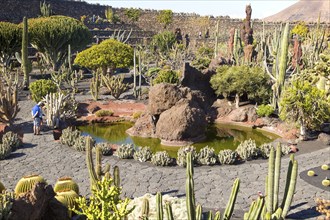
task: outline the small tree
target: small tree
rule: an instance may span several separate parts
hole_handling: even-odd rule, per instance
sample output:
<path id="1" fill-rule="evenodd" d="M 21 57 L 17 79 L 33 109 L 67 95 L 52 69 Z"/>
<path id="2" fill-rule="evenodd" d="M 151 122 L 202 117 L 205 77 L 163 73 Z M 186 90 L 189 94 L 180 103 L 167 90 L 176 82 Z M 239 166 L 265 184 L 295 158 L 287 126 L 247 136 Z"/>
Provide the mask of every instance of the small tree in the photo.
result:
<path id="1" fill-rule="evenodd" d="M 67 59 L 68 45 L 71 45 L 71 49 L 75 51 L 84 48 L 91 40 L 91 35 L 87 27 L 81 22 L 75 19 L 70 17 L 60 16 L 53 16 L 49 17 L 44 17 L 32 19 L 28 19 L 30 39 L 31 45 L 41 53 L 42 57 L 46 63 L 51 66 L 54 71 L 58 71 L 62 64 Z"/>
<path id="2" fill-rule="evenodd" d="M 300 134 L 304 137 L 306 134 L 306 129 L 314 129 L 319 127 L 323 123 L 330 119 L 330 103 L 327 99 L 324 91 L 318 89 L 307 81 L 294 81 L 291 86 L 286 89 L 283 94 L 280 104 L 281 108 L 280 117 L 283 120 L 293 122 L 298 122 L 300 125 Z"/>
<path id="3" fill-rule="evenodd" d="M 124 12 L 127 17 L 132 23 L 137 22 L 141 15 L 141 11 L 138 9 L 132 8 L 128 8 L 130 9 L 125 9 L 125 12 Z"/>
<path id="4" fill-rule="evenodd" d="M 129 45 L 125 44 L 113 39 L 109 39 L 104 41 L 97 45 L 95 45 L 77 54 L 75 61 L 76 64 L 95 70 L 99 68 L 102 68 L 104 74 L 106 73 L 108 68 L 110 68 L 110 73 L 114 72 L 115 68 L 121 68 L 126 67 L 132 65 L 133 59 L 133 49 Z"/>
<path id="5" fill-rule="evenodd" d="M 18 25 L 7 22 L 0 22 L 0 60 L 3 66 L 6 67 L 9 65 L 10 58 L 15 55 L 15 52 L 17 52 L 21 49 L 22 31 L 20 27 Z"/>
<path id="6" fill-rule="evenodd" d="M 165 30 L 167 27 L 167 26 L 173 22 L 173 14 L 172 10 L 161 10 L 159 15 L 157 17 L 158 22 L 162 24 Z"/>
<path id="7" fill-rule="evenodd" d="M 302 21 L 295 25 L 291 31 L 292 34 L 295 34 L 300 36 L 301 37 L 306 37 L 309 31 L 308 26 L 304 23 L 306 22 Z"/>
<path id="8" fill-rule="evenodd" d="M 251 100 L 263 103 L 267 102 L 270 96 L 270 87 L 268 84 L 269 79 L 262 69 L 258 67 L 238 66 L 234 66 L 230 67 L 224 66 L 217 69 L 217 74 L 213 76 L 210 81 L 212 87 L 217 95 L 223 95 L 224 97 L 228 97 L 231 95 L 235 95 L 235 99 L 236 107 L 239 107 L 240 96 L 246 94 L 249 100 Z"/>

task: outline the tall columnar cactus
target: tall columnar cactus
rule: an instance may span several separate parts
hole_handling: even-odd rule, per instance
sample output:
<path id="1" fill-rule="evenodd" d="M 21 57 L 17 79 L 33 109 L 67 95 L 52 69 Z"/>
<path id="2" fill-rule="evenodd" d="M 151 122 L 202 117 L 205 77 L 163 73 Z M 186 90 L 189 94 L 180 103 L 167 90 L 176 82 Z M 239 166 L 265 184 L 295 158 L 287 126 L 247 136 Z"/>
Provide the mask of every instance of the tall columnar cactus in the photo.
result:
<path id="1" fill-rule="evenodd" d="M 162 198 L 162 196 L 160 192 L 159 191 L 156 195 L 156 212 L 157 220 L 163 220 L 163 215 L 164 217 L 163 213 Z"/>
<path id="2" fill-rule="evenodd" d="M 93 77 L 90 84 L 90 91 L 92 96 L 95 101 L 97 101 L 99 98 L 99 92 L 101 84 L 101 82 L 100 78 L 101 72 L 103 70 L 99 69 L 95 71 L 93 71 Z"/>
<path id="3" fill-rule="evenodd" d="M 165 202 L 166 214 L 168 220 L 174 220 L 172 209 L 171 203 L 169 202 Z"/>
<path id="4" fill-rule="evenodd" d="M 188 220 L 194 220 L 196 219 L 195 204 L 194 185 L 193 176 L 193 168 L 192 157 L 191 152 L 188 152 L 186 158 L 187 158 L 186 173 L 186 204 L 187 208 Z"/>
<path id="5" fill-rule="evenodd" d="M 22 50 L 21 63 L 22 69 L 24 74 L 23 85 L 25 89 L 28 89 L 29 85 L 29 73 L 30 73 L 32 69 L 32 65 L 29 60 L 28 57 L 28 24 L 27 19 L 25 16 L 23 19 L 23 23 L 22 42 Z"/>
<path id="6" fill-rule="evenodd" d="M 140 218 L 143 220 L 148 220 L 149 212 L 150 211 L 149 206 L 149 200 L 146 198 L 144 198 L 142 206 Z"/>

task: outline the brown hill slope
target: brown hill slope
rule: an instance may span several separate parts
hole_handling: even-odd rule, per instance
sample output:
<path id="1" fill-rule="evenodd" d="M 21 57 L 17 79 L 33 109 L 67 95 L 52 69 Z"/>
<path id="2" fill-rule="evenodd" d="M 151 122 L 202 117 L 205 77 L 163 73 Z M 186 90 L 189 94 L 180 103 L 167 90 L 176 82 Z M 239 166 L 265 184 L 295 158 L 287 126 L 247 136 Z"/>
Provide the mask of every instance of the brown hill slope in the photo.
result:
<path id="1" fill-rule="evenodd" d="M 321 13 L 321 22 L 323 22 L 330 23 L 330 0 L 300 0 L 300 1 L 287 8 L 280 12 L 274 15 L 265 18 L 262 20 L 269 21 L 277 22 L 282 21 L 289 21 L 293 22 L 294 21 L 317 22 L 319 14 L 320 11 Z"/>

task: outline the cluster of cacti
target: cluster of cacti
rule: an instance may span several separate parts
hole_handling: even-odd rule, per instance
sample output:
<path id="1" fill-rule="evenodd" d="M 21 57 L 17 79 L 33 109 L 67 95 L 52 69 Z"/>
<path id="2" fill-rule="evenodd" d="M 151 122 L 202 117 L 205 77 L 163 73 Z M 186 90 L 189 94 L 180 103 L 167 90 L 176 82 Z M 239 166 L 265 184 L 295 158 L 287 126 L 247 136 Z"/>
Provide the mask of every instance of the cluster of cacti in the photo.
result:
<path id="1" fill-rule="evenodd" d="M 18 92 L 17 83 L 16 84 L 14 80 L 11 75 L 10 77 L 6 83 L 7 85 L 4 84 L 2 80 L 0 80 L 0 122 L 2 122 L 8 124 L 12 124 L 19 110 L 20 110 L 18 106 L 18 100 L 17 96 Z"/>
<path id="2" fill-rule="evenodd" d="M 2 143 L 0 143 L 0 160 L 2 160 L 9 156 L 12 151 L 12 147 L 10 145 Z"/>
<path id="3" fill-rule="evenodd" d="M 10 192 L 1 192 L 0 190 L 0 218 L 1 220 L 5 220 L 9 219 L 9 218 L 11 211 L 14 199 L 14 194 Z"/>
<path id="4" fill-rule="evenodd" d="M 266 143 L 261 145 L 257 148 L 259 148 L 259 152 L 262 157 L 265 158 L 269 158 L 270 153 L 271 149 L 273 149 L 274 148 L 272 143 Z"/>
<path id="5" fill-rule="evenodd" d="M 74 127 L 69 127 L 63 130 L 62 129 L 62 134 L 60 138 L 61 143 L 70 146 L 68 147 L 72 147 L 75 143 L 77 139 L 81 136 L 81 132 L 79 130 L 72 128 Z"/>
<path id="6" fill-rule="evenodd" d="M 118 147 L 114 155 L 115 155 L 121 159 L 129 159 L 133 158 L 133 157 L 135 150 L 134 146 L 131 144 L 123 144 L 119 146 Z"/>
<path id="7" fill-rule="evenodd" d="M 212 165 L 216 164 L 217 160 L 217 157 L 214 151 L 214 149 L 207 146 L 203 148 L 202 148 L 198 154 L 197 162 L 202 165 Z"/>
<path id="8" fill-rule="evenodd" d="M 191 152 L 193 163 L 195 163 L 197 161 L 198 155 L 194 146 L 183 146 L 185 147 L 180 147 L 180 148 L 177 153 L 176 163 L 180 166 L 186 166 L 186 157 L 188 152 Z"/>
<path id="9" fill-rule="evenodd" d="M 100 77 L 102 70 L 100 69 L 96 69 L 98 70 L 91 72 L 93 73 L 93 77 L 90 82 L 90 92 L 94 100 L 97 101 L 99 98 L 99 94 L 101 83 Z"/>
<path id="10" fill-rule="evenodd" d="M 124 78 L 124 76 L 111 76 L 102 74 L 102 81 L 108 90 L 110 94 L 111 95 L 116 99 L 118 99 L 122 93 L 124 93 L 128 88 L 128 84 L 127 84 L 123 82 Z"/>
<path id="11" fill-rule="evenodd" d="M 125 43 L 130 39 L 131 34 L 133 30 L 132 27 L 130 31 L 127 35 L 128 36 L 124 36 L 126 35 L 126 30 L 123 31 L 119 30 L 115 30 L 111 36 L 108 38 L 113 39 L 114 39 L 120 42 Z"/>
<path id="12" fill-rule="evenodd" d="M 249 212 L 244 214 L 244 219 L 285 219 L 291 205 L 293 198 L 296 185 L 298 168 L 298 164 L 293 155 L 291 155 L 288 169 L 285 187 L 283 199 L 280 205 L 279 198 L 280 173 L 281 167 L 281 155 L 282 153 L 280 144 L 278 145 L 276 151 L 276 158 L 275 155 L 275 151 L 272 147 L 269 157 L 268 174 L 266 178 L 265 197 L 260 198 L 251 205 Z"/>
<path id="13" fill-rule="evenodd" d="M 151 147 L 141 147 L 136 151 L 134 153 L 133 158 L 138 161 L 143 162 L 145 162 L 151 160 L 152 156 L 152 152 L 150 148 Z"/>
<path id="14" fill-rule="evenodd" d="M 75 141 L 74 145 L 72 146 L 73 148 L 74 149 L 78 151 L 85 151 L 86 149 L 86 141 L 88 137 L 89 136 L 79 136 Z M 92 138 L 91 141 L 93 146 L 95 143 L 95 142 Z"/>
<path id="15" fill-rule="evenodd" d="M 14 151 L 20 146 L 21 142 L 17 134 L 10 131 L 6 133 L 5 133 L 2 138 L 2 144 L 5 144 L 11 147 L 12 151 Z"/>
<path id="16" fill-rule="evenodd" d="M 15 187 L 15 195 L 18 196 L 21 194 L 23 194 L 31 190 L 36 183 L 41 183 L 39 182 L 46 183 L 46 181 L 42 176 L 36 175 L 28 175 L 30 176 L 25 176 L 20 179 L 17 183 Z"/>
<path id="17" fill-rule="evenodd" d="M 102 142 L 103 143 L 99 143 L 95 144 L 95 148 L 94 148 L 95 150 L 98 146 L 100 148 L 102 155 L 107 156 L 108 156 L 112 155 L 113 151 L 111 147 L 108 143 Z"/>
<path id="18" fill-rule="evenodd" d="M 172 164 L 173 162 L 173 160 L 166 151 L 159 151 L 161 152 L 156 152 L 156 153 L 152 155 L 151 162 L 153 164 L 157 166 L 168 166 Z"/>
<path id="19" fill-rule="evenodd" d="M 48 4 L 47 5 L 46 1 L 40 1 L 40 13 L 42 17 L 48 17 L 52 15 L 52 12 L 50 3 Z"/>
<path id="20" fill-rule="evenodd" d="M 246 140 L 240 144 L 239 145 L 236 150 L 241 159 L 246 160 L 251 160 L 258 157 L 259 150 L 258 149 L 254 140 L 248 139 L 250 140 Z"/>
<path id="21" fill-rule="evenodd" d="M 233 151 L 229 149 L 225 149 L 227 150 L 221 150 L 218 155 L 218 159 L 221 165 L 222 164 L 226 164 L 230 165 L 235 163 L 237 161 L 238 155 L 236 151 Z"/>
<path id="22" fill-rule="evenodd" d="M 324 219 L 330 219 L 330 200 L 323 199 L 317 198 L 316 201 L 316 210 L 320 213 L 324 215 L 325 215 L 326 218 Z"/>

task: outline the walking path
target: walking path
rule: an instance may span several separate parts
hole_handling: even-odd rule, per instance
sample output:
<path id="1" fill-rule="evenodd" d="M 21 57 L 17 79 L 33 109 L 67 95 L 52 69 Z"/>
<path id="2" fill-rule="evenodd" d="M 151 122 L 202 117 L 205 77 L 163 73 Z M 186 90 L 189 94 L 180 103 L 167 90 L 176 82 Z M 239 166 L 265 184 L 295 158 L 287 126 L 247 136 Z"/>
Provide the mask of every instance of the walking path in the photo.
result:
<path id="1" fill-rule="evenodd" d="M 8 189 L 14 189 L 16 183 L 22 176 L 32 174 L 39 174 L 46 178 L 49 184 L 54 185 L 57 178 L 64 176 L 71 176 L 79 185 L 81 194 L 85 195 L 89 193 L 89 178 L 84 153 L 76 151 L 53 140 L 52 131 L 46 131 L 40 136 L 34 136 L 32 130 L 32 122 L 30 111 L 34 104 L 30 101 L 20 101 L 20 110 L 16 124 L 23 127 L 24 135 L 24 143 L 23 147 L 14 152 L 8 159 L 0 161 L 0 180 Z M 263 161 L 251 161 L 240 165 L 224 166 L 204 166 L 195 168 L 194 176 L 196 201 L 205 207 L 211 209 L 224 208 L 228 200 L 233 182 L 238 176 L 241 180 L 240 190 L 235 207 L 235 211 L 240 216 L 247 210 L 253 199 L 257 198 L 257 191 L 264 191 L 264 184 L 267 171 L 267 160 Z M 171 167 L 157 167 L 147 163 L 142 163 L 131 160 L 120 160 L 113 156 L 103 158 L 103 162 L 110 163 L 112 167 L 119 166 L 124 195 L 128 197 L 138 197 L 148 193 L 155 193 L 159 191 L 176 196 L 185 196 L 185 169 L 179 166 Z M 307 219 L 317 216 L 314 199 L 318 197 L 330 199 L 330 193 L 307 183 L 298 176 L 296 192 L 289 218 Z M 330 146 L 310 153 L 296 155 L 299 165 L 299 172 L 330 162 Z M 280 195 L 283 195 L 284 185 L 289 158 L 285 157 L 282 162 Z"/>

